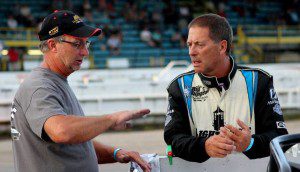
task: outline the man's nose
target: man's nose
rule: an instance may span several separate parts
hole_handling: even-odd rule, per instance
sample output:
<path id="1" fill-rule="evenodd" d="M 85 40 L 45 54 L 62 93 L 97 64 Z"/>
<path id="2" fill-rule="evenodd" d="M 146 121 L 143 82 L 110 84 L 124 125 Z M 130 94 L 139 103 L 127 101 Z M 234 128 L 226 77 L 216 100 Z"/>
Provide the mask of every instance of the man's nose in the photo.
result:
<path id="1" fill-rule="evenodd" d="M 195 56 L 197 52 L 195 50 L 195 46 L 191 45 L 189 48 L 189 55 L 191 56 Z"/>
<path id="2" fill-rule="evenodd" d="M 89 51 L 87 47 L 85 45 L 82 49 L 81 47 L 80 54 L 81 55 L 85 57 L 88 57 L 89 53 Z"/>

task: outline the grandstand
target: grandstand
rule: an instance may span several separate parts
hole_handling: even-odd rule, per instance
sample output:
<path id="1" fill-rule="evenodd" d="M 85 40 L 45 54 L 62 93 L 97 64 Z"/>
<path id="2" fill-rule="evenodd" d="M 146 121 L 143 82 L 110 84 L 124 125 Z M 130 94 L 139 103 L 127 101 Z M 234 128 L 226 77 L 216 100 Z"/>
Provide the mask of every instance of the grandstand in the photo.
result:
<path id="1" fill-rule="evenodd" d="M 207 1 L 199 2 L 195 1 L 173 0 L 169 1 L 165 0 L 147 1 L 141 0 L 133 2 L 125 0 L 118 0 L 111 2 L 107 2 L 102 8 L 96 0 L 82 1 L 78 0 L 72 1 L 63 1 L 13 0 L 4 0 L 0 2 L 0 16 L 2 19 L 0 23 L 0 38 L 5 46 L 2 52 L 3 56 L 1 66 L 1 70 L 9 70 L 9 62 L 8 51 L 10 47 L 23 48 L 24 52 L 18 55 L 24 57 L 19 60 L 19 66 L 18 70 L 24 70 L 24 63 L 32 63 L 41 61 L 42 57 L 37 47 L 39 43 L 36 35 L 40 21 L 48 14 L 55 9 L 70 9 L 82 15 L 86 21 L 104 30 L 104 36 L 97 38 L 93 38 L 93 42 L 89 58 L 90 62 L 88 68 L 93 69 L 101 69 L 115 67 L 127 67 L 131 68 L 146 67 L 161 67 L 166 65 L 173 60 L 185 60 L 189 58 L 187 49 L 184 45 L 185 43 L 180 40 L 174 45 L 170 40 L 177 28 L 183 40 L 186 35 L 185 24 L 183 28 L 181 23 L 187 24 L 193 17 L 206 12 L 213 12 L 225 16 L 229 21 L 233 28 L 235 36 L 233 51 L 234 56 L 239 63 L 253 63 L 297 61 L 299 60 L 300 31 L 298 23 L 291 26 L 287 17 L 290 6 L 288 2 L 278 1 L 252 1 L 248 0 L 244 1 L 235 0 L 227 1 Z M 149 27 L 152 32 L 158 28 L 161 32 L 161 46 L 157 47 L 151 47 L 140 39 L 141 25 L 145 25 Z M 119 54 L 115 55 L 111 53 L 106 44 L 110 32 L 117 28 L 120 33 L 122 41 Z M 17 22 L 17 27 L 10 29 L 7 23 L 11 14 Z M 146 11 L 146 17 L 139 19 L 135 17 L 132 18 L 126 17 L 131 8 L 134 16 L 142 15 L 141 11 Z M 117 66 L 109 65 L 111 60 L 115 59 L 122 61 L 123 65 Z M 165 11 L 172 9 L 174 13 L 170 14 Z M 22 15 L 22 11 L 25 11 L 25 16 Z M 154 16 L 160 16 L 154 20 Z M 32 68 L 25 68 L 26 71 Z M 173 21 L 169 21 L 170 16 Z"/>

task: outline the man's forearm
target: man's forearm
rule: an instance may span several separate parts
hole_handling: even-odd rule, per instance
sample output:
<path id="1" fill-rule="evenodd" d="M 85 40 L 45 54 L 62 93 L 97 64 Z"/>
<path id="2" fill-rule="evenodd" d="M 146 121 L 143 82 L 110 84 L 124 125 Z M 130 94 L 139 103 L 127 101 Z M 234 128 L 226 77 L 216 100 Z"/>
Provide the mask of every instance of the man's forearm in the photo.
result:
<path id="1" fill-rule="evenodd" d="M 96 141 L 93 141 L 93 143 L 96 153 L 98 160 L 98 164 L 108 163 L 112 163 L 116 162 L 113 157 L 113 153 L 115 149 L 114 147 L 106 145 Z"/>
<path id="2" fill-rule="evenodd" d="M 127 121 L 141 117 L 151 112 L 149 109 L 138 109 L 140 110 L 121 111 L 106 115 L 95 117 L 89 117 L 70 115 L 56 115 L 51 117 L 46 120 L 43 128 L 48 136 L 56 143 L 73 144 L 85 142 L 93 138 L 111 128 L 120 130 L 121 129 L 126 129 L 127 125 L 126 124 Z"/>
<path id="3" fill-rule="evenodd" d="M 107 130 L 114 125 L 114 121 L 111 115 L 106 115 L 98 117 L 84 117 L 72 115 L 58 115 L 50 118 L 45 122 L 44 128 L 49 137 L 55 142 L 69 144 L 73 144 L 85 142 L 93 138 Z"/>

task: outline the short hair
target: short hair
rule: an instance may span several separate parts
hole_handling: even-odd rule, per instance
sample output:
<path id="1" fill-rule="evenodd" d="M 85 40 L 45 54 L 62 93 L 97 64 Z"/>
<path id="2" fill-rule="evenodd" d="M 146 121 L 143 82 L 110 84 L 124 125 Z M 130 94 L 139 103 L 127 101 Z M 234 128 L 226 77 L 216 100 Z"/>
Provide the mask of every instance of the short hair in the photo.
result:
<path id="1" fill-rule="evenodd" d="M 45 40 L 41 41 L 39 47 L 42 53 L 44 53 L 48 51 L 49 51 L 48 42 L 47 42 L 49 39 L 47 40 Z M 54 39 L 55 41 L 59 42 L 61 38 L 62 40 L 63 36 L 62 34 L 61 36 L 53 37 L 55 38 L 50 38 L 50 39 Z"/>
<path id="2" fill-rule="evenodd" d="M 230 25 L 227 20 L 223 17 L 219 16 L 220 15 L 209 13 L 211 14 L 205 14 L 198 17 L 194 19 L 189 23 L 188 27 L 190 30 L 190 28 L 195 26 L 200 27 L 207 27 L 209 30 L 209 36 L 214 42 L 218 42 L 224 40 L 228 41 L 227 42 L 227 47 L 226 52 L 228 56 L 230 54 L 233 37 L 232 29 Z"/>

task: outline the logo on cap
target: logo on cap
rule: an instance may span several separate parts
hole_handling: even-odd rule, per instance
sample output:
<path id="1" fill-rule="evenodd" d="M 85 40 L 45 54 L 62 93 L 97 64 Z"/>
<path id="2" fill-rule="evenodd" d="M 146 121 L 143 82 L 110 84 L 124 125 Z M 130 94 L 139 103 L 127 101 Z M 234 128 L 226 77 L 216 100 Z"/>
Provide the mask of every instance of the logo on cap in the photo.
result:
<path id="1" fill-rule="evenodd" d="M 49 31 L 49 35 L 51 35 L 51 36 L 56 34 L 57 32 L 58 34 L 58 26 L 55 27 Z"/>
<path id="2" fill-rule="evenodd" d="M 81 19 L 78 15 L 74 15 L 73 19 L 74 17 L 74 20 L 72 22 L 76 24 L 77 24 L 83 21 Z"/>

